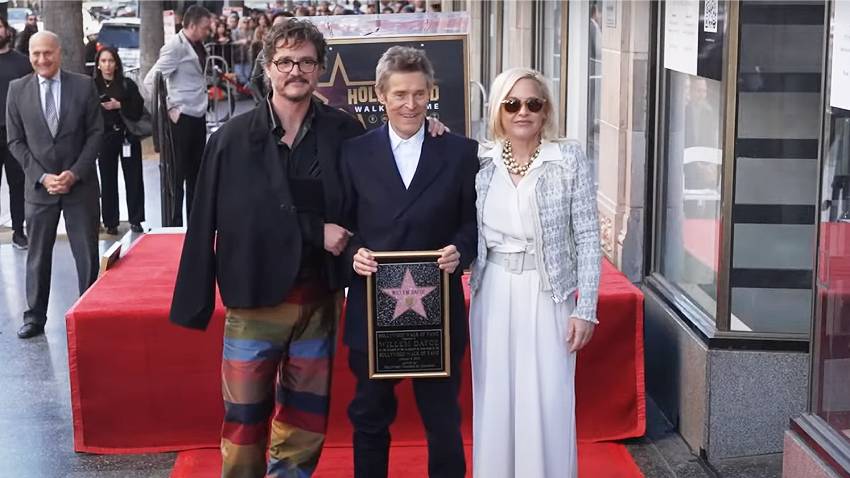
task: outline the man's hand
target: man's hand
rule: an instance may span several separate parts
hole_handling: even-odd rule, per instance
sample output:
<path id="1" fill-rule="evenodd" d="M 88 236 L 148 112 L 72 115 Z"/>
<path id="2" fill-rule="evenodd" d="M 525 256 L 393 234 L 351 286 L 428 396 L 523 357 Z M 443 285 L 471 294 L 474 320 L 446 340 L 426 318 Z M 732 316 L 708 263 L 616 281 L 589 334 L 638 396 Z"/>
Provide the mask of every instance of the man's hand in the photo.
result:
<path id="1" fill-rule="evenodd" d="M 54 179 L 49 186 L 45 185 L 49 194 L 68 194 L 77 180 L 76 176 L 69 170 L 67 170 L 58 175 L 51 175 Z M 45 179 L 45 183 L 49 181 L 47 177 Z"/>
<path id="2" fill-rule="evenodd" d="M 348 239 L 352 236 L 351 232 L 344 228 L 335 224 L 324 224 L 324 246 L 325 250 L 331 253 L 335 256 L 339 256 L 344 250 L 347 245 Z"/>
<path id="3" fill-rule="evenodd" d="M 570 317 L 568 320 L 568 325 L 566 337 L 566 340 L 570 348 L 570 352 L 577 352 L 586 346 L 590 340 L 595 329 L 595 324 L 591 322 L 575 317 Z"/>
<path id="4" fill-rule="evenodd" d="M 439 250 L 441 254 L 437 261 L 440 269 L 446 271 L 451 274 L 454 273 L 459 264 L 460 258 L 460 254 L 455 245 L 449 245 Z"/>
<path id="5" fill-rule="evenodd" d="M 45 174 L 42 183 L 43 186 L 47 191 L 50 195 L 58 194 L 58 191 L 62 188 L 62 183 L 58 180 L 59 176 L 52 174 Z"/>
<path id="6" fill-rule="evenodd" d="M 178 121 L 181 114 L 180 109 L 176 107 L 172 108 L 168 110 L 168 115 L 172 123 L 176 124 Z"/>
<path id="7" fill-rule="evenodd" d="M 437 119 L 433 117 L 428 117 L 428 133 L 433 137 L 442 136 L 446 132 L 452 131 L 441 122 Z"/>
<path id="8" fill-rule="evenodd" d="M 360 248 L 354 256 L 353 259 L 353 270 L 359 275 L 366 277 L 370 276 L 372 273 L 376 273 L 378 265 L 374 258 L 371 251 L 365 248 Z"/>

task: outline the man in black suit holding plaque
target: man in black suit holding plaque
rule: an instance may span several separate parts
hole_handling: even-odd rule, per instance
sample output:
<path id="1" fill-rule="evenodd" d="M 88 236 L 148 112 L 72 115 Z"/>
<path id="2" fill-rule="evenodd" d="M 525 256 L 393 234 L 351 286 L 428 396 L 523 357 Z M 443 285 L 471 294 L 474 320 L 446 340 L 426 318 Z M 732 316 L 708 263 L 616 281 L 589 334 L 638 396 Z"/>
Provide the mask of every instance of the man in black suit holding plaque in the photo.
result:
<path id="1" fill-rule="evenodd" d="M 384 52 L 376 69 L 376 92 L 386 111 L 389 124 L 343 143 L 341 157 L 352 236 L 347 246 L 356 275 L 349 289 L 344 338 L 350 349 L 349 364 L 358 381 L 355 395 L 349 407 L 349 416 L 354 428 L 354 465 L 356 477 L 378 478 L 387 476 L 390 439 L 389 428 L 396 416 L 397 406 L 394 388 L 398 380 L 370 379 L 367 332 L 366 278 L 378 270 L 373 251 L 440 251 L 439 267 L 450 274 L 450 332 L 451 376 L 446 378 L 413 378 L 414 395 L 427 433 L 430 477 L 462 478 L 466 469 L 460 426 L 461 420 L 458 398 L 460 383 L 459 365 L 467 345 L 468 329 L 461 280 L 462 270 L 475 258 L 477 243 L 474 181 L 478 169 L 477 142 L 449 133 L 436 138 L 425 134 L 427 108 L 434 82 L 433 66 L 423 52 L 412 48 L 395 46 Z"/>

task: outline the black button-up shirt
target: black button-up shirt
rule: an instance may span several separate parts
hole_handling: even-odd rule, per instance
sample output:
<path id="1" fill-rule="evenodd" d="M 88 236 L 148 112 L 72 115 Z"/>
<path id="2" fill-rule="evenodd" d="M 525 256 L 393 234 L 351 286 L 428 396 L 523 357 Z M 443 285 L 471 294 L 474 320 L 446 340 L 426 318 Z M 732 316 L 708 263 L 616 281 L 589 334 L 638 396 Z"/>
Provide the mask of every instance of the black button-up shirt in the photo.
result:
<path id="1" fill-rule="evenodd" d="M 271 127 L 270 132 L 276 142 L 281 165 L 288 180 L 297 212 L 303 240 L 300 278 L 314 278 L 321 274 L 324 249 L 324 224 L 325 214 L 323 185 L 321 179 L 321 171 L 317 154 L 317 135 L 313 127 L 317 108 L 312 103 L 291 145 L 287 145 L 283 140 L 285 133 L 281 122 L 274 111 L 270 95 L 267 99 Z"/>

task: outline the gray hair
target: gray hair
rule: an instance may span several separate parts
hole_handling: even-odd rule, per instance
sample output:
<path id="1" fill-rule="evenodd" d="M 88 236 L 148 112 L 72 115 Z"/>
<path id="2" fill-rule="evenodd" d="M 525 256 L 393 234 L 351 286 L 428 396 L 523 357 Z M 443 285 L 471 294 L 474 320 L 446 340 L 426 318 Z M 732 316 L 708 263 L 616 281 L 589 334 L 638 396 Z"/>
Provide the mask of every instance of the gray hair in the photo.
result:
<path id="1" fill-rule="evenodd" d="M 376 78 L 375 87 L 377 91 L 383 92 L 386 82 L 391 74 L 401 72 L 405 73 L 416 72 L 424 73 L 429 89 L 435 85 L 434 69 L 430 61 L 423 50 L 408 47 L 398 46 L 393 46 L 386 51 L 381 57 L 377 64 L 375 78 Z"/>

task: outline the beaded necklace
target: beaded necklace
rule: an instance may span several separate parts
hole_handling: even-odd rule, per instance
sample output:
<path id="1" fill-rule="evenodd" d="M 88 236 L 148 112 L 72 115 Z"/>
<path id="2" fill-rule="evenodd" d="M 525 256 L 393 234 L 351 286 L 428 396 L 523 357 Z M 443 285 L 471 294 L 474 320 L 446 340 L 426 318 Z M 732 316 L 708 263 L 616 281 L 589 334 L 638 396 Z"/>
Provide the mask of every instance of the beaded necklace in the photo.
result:
<path id="1" fill-rule="evenodd" d="M 540 155 L 540 143 L 537 147 L 526 164 L 520 164 L 513 158 L 512 145 L 510 140 L 506 139 L 504 142 L 502 153 L 502 159 L 504 164 L 510 173 L 516 175 L 525 176 L 535 160 Z"/>

